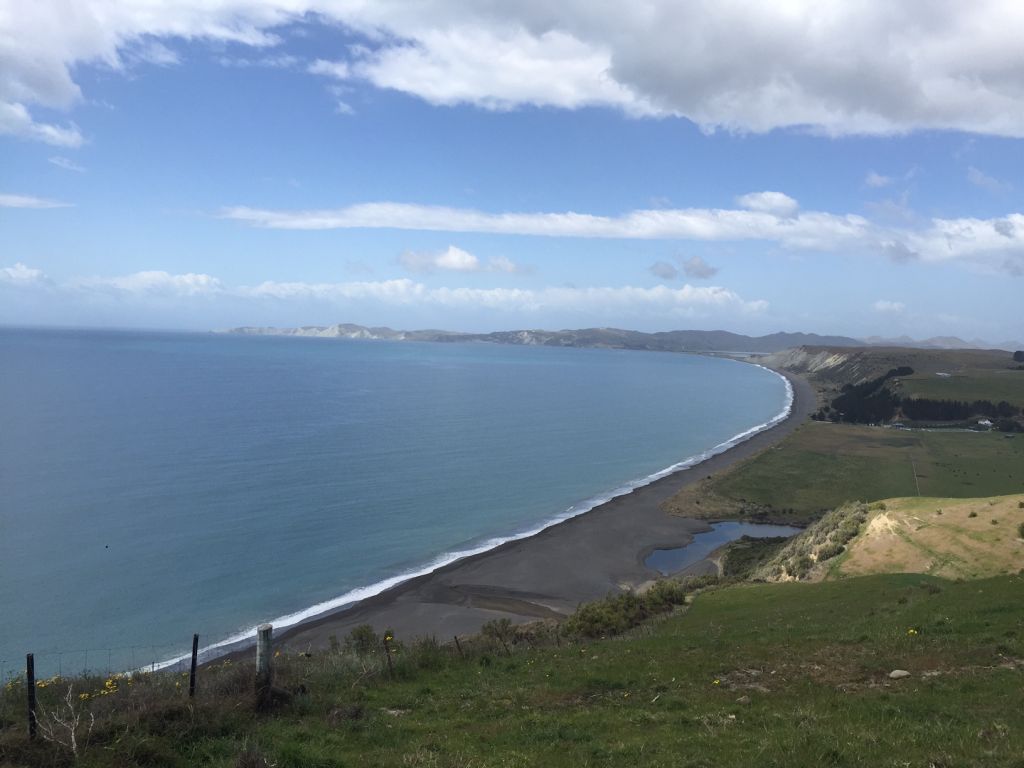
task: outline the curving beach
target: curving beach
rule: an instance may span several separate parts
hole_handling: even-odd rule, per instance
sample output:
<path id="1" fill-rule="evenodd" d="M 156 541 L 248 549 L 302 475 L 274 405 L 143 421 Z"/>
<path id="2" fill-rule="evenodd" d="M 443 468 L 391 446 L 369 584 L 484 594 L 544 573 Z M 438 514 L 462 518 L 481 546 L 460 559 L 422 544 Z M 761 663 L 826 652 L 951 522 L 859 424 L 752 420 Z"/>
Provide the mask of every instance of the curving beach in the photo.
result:
<path id="1" fill-rule="evenodd" d="M 642 563 L 653 549 L 681 547 L 692 541 L 693 535 L 711 530 L 708 522 L 668 514 L 659 509 L 662 502 L 692 482 L 721 471 L 777 443 L 808 418 L 815 407 L 815 395 L 806 380 L 777 370 L 790 381 L 794 397 L 788 416 L 775 425 L 694 466 L 680 470 L 530 536 L 463 559 L 407 581 L 355 604 L 314 617 L 280 633 L 280 642 L 295 650 L 328 647 L 331 637 L 342 638 L 357 625 L 370 624 L 379 631 L 391 627 L 398 637 L 435 636 L 440 639 L 477 632 L 483 623 L 496 618 L 509 618 L 515 622 L 564 617 L 581 603 L 603 597 L 610 592 L 638 586 L 659 575 Z"/>

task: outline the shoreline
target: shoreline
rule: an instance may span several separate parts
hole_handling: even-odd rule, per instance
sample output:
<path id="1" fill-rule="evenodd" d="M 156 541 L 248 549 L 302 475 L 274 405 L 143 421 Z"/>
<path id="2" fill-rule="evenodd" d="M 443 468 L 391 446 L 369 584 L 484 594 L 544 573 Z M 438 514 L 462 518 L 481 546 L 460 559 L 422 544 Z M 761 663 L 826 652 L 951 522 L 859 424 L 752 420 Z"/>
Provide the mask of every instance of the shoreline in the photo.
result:
<path id="1" fill-rule="evenodd" d="M 817 405 L 814 393 L 807 380 L 784 371 L 768 368 L 788 381 L 792 396 L 789 412 L 767 427 L 721 451 L 687 466 L 685 461 L 666 470 L 665 474 L 571 517 L 551 523 L 539 531 L 441 565 L 359 601 L 326 611 L 283 628 L 275 639 L 281 646 L 302 651 L 328 647 L 333 636 L 340 640 L 359 624 L 371 624 L 377 632 L 391 628 L 401 638 L 432 636 L 442 638 L 475 633 L 485 621 L 509 617 L 515 624 L 544 618 L 564 618 L 581 603 L 600 598 L 611 592 L 638 587 L 660 575 L 643 565 L 644 555 L 655 549 L 687 546 L 695 534 L 710 530 L 709 522 L 662 512 L 659 504 L 691 483 L 725 469 L 777 443 L 807 419 Z M 204 650 L 204 662 L 251 652 L 251 639 L 240 639 L 238 643 Z"/>

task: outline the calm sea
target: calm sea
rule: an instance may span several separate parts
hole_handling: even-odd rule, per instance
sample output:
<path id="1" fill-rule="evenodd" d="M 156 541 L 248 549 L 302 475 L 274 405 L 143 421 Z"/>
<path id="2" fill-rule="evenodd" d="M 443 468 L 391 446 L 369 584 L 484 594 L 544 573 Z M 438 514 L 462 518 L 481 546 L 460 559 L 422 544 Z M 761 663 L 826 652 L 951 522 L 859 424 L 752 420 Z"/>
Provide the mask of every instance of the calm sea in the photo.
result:
<path id="1" fill-rule="evenodd" d="M 752 365 L 700 356 L 601 350 L 127 332 L 0 330 L 0 674 L 19 669 L 28 650 L 46 674 L 143 665 L 183 652 L 198 631 L 206 646 L 270 619 L 280 626 L 322 609 L 366 596 L 403 577 L 577 513 L 679 462 L 705 453 L 784 411 L 788 391 L 779 376 Z"/>

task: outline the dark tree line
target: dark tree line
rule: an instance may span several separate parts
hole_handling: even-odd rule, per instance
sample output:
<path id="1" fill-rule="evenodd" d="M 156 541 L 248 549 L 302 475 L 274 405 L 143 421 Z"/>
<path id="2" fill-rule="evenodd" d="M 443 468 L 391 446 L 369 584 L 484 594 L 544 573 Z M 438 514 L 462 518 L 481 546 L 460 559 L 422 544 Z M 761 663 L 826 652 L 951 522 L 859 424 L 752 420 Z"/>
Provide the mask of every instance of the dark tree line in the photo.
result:
<path id="1" fill-rule="evenodd" d="M 1021 410 L 1005 401 L 994 404 L 986 399 L 973 401 L 914 399 L 906 398 L 901 400 L 900 407 L 906 417 L 913 420 L 962 421 L 974 416 L 982 415 L 994 419 L 1006 419 L 1020 414 Z"/>
<path id="2" fill-rule="evenodd" d="M 819 418 L 828 418 L 834 421 L 842 421 L 852 423 L 874 423 L 891 420 L 895 415 L 900 399 L 884 385 L 889 379 L 913 374 L 913 368 L 904 366 L 892 369 L 882 376 L 856 385 L 845 384 L 840 395 L 831 402 L 831 415 L 819 414 Z"/>

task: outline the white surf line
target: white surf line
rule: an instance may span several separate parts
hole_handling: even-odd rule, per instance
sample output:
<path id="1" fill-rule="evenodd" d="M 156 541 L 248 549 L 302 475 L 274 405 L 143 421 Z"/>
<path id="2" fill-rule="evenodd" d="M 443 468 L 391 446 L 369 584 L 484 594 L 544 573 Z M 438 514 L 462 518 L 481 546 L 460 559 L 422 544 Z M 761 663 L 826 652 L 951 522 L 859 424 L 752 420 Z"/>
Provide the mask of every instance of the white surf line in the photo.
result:
<path id="1" fill-rule="evenodd" d="M 679 471 L 691 468 L 742 443 L 782 422 L 791 415 L 794 406 L 795 394 L 791 383 L 785 376 L 765 366 L 731 358 L 717 358 L 760 368 L 781 379 L 785 386 L 785 403 L 783 409 L 769 420 L 737 434 L 710 449 L 644 477 L 626 483 L 607 493 L 596 495 L 570 507 L 562 513 L 535 527 L 520 533 L 488 539 L 476 547 L 442 554 L 421 568 L 411 570 L 366 586 L 355 588 L 337 597 L 268 621 L 276 631 L 290 628 L 304 621 L 354 604 L 465 558 L 484 553 L 507 543 L 532 537 L 551 527 L 583 514 L 610 501 Z M 231 635 L 223 641 L 201 648 L 198 654 L 203 663 L 219 656 L 225 649 L 243 644 L 247 647 L 253 642 L 257 624 Z M 181 664 L 190 658 L 191 654 L 187 653 L 153 665 L 152 669 L 157 670 Z"/>

